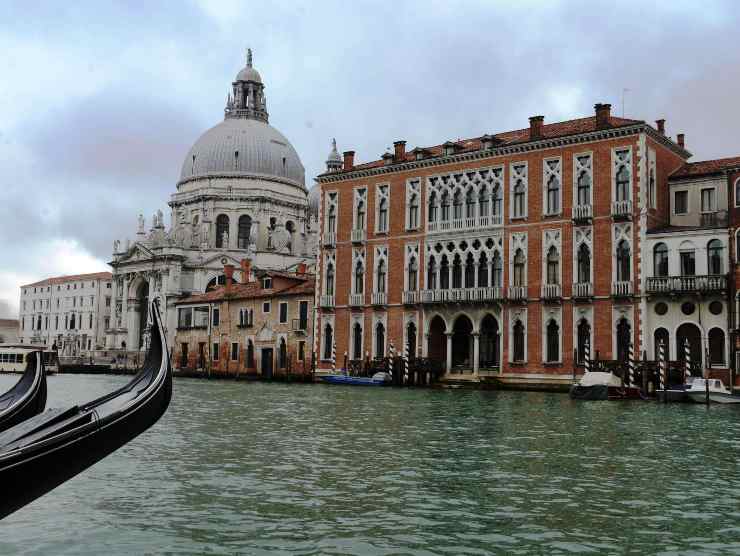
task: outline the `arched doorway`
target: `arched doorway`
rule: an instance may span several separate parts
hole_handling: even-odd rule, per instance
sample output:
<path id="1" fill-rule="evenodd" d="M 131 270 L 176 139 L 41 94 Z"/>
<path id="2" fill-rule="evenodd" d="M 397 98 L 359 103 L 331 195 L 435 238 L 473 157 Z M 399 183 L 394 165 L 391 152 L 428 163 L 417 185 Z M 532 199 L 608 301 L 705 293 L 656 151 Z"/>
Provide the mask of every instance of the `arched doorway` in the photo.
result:
<path id="1" fill-rule="evenodd" d="M 499 367 L 500 363 L 500 356 L 499 327 L 498 322 L 492 315 L 488 314 L 484 318 L 481 323 L 479 342 L 479 369 L 490 369 Z"/>
<path id="2" fill-rule="evenodd" d="M 723 367 L 726 365 L 725 358 L 725 335 L 723 330 L 719 328 L 714 328 L 709 331 L 708 336 L 709 358 L 709 362 L 711 366 L 719 367 Z"/>
<path id="3" fill-rule="evenodd" d="M 692 368 L 701 369 L 703 360 L 701 334 L 701 330 L 694 323 L 684 323 L 677 328 L 676 335 L 676 354 L 684 354 L 684 342 L 688 339 L 691 355 Z"/>
<path id="4" fill-rule="evenodd" d="M 654 359 L 658 360 L 660 356 L 660 346 L 663 345 L 664 346 L 666 359 L 669 359 L 669 349 L 670 351 L 669 342 L 669 333 L 667 329 L 660 327 L 662 328 L 657 328 L 654 332 Z"/>
<path id="5" fill-rule="evenodd" d="M 409 359 L 413 360 L 416 356 L 416 352 L 417 334 L 416 326 L 414 322 L 409 322 L 407 326 L 407 335 L 406 333 L 407 343 L 406 348 Z"/>
<path id="6" fill-rule="evenodd" d="M 438 315 L 430 321 L 428 339 L 427 354 L 430 359 L 438 361 L 444 364 L 446 361 L 446 350 L 447 344 L 445 335 L 446 327 L 444 320 Z"/>
<path id="7" fill-rule="evenodd" d="M 147 348 L 149 347 L 145 343 L 145 339 L 148 334 L 147 325 L 148 309 L 149 285 L 147 281 L 143 281 L 137 291 L 137 303 L 139 311 L 138 349 Z"/>
<path id="8" fill-rule="evenodd" d="M 617 359 L 620 361 L 627 361 L 629 354 L 629 347 L 631 343 L 631 326 L 629 322 L 626 318 L 621 318 L 617 324 Z"/>
<path id="9" fill-rule="evenodd" d="M 472 332 L 473 328 L 472 323 L 467 316 L 461 315 L 456 320 L 453 326 L 452 349 L 452 363 L 453 367 L 459 367 L 467 370 L 472 368 L 473 344 Z"/>

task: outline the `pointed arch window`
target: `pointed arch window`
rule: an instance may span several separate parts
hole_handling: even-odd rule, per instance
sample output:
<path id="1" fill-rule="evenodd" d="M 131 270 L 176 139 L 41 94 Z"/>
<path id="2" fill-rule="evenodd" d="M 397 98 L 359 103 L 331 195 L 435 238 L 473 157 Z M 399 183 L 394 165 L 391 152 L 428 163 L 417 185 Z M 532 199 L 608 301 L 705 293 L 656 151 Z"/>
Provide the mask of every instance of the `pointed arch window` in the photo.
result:
<path id="1" fill-rule="evenodd" d="M 228 245 L 224 245 L 224 239 L 228 236 L 229 224 L 229 218 L 226 214 L 221 214 L 217 216 L 216 223 L 216 247 L 221 248 L 228 247 Z"/>
<path id="2" fill-rule="evenodd" d="M 524 216 L 525 212 L 525 198 L 526 190 L 522 179 L 518 179 L 514 187 L 513 194 L 513 218 L 520 218 Z"/>
<path id="3" fill-rule="evenodd" d="M 520 320 L 516 320 L 512 329 L 513 341 L 513 362 L 523 362 L 525 359 L 525 339 L 524 326 Z"/>
<path id="4" fill-rule="evenodd" d="M 555 246 L 551 246 L 548 251 L 547 258 L 547 284 L 559 284 L 559 255 Z"/>
<path id="5" fill-rule="evenodd" d="M 382 258 L 377 264 L 376 279 L 376 292 L 380 293 L 384 293 L 386 290 L 386 266 L 385 262 Z"/>
<path id="6" fill-rule="evenodd" d="M 450 282 L 449 263 L 448 259 L 446 255 L 444 255 L 440 266 L 440 288 L 445 290 L 450 288 Z"/>
<path id="7" fill-rule="evenodd" d="M 721 241 L 717 239 L 713 239 L 707 243 L 708 269 L 708 273 L 716 275 L 722 274 L 722 251 L 723 249 Z"/>
<path id="8" fill-rule="evenodd" d="M 616 175 L 616 201 L 624 201 L 629 200 L 629 183 L 630 179 L 629 172 L 627 165 L 621 165 Z"/>
<path id="9" fill-rule="evenodd" d="M 452 278 L 452 288 L 462 288 L 462 262 L 460 257 L 457 253 L 453 259 Z"/>
<path id="10" fill-rule="evenodd" d="M 418 264 L 415 257 L 412 257 L 409 262 L 408 266 L 407 275 L 407 290 L 416 290 L 417 286 L 418 270 Z"/>
<path id="11" fill-rule="evenodd" d="M 629 322 L 626 318 L 621 318 L 617 325 L 617 359 L 621 361 L 626 361 L 628 357 L 629 347 L 632 341 L 631 334 L 631 326 Z"/>
<path id="12" fill-rule="evenodd" d="M 364 268 L 362 262 L 358 260 L 355 265 L 354 280 L 354 294 L 360 294 L 364 293 Z"/>
<path id="13" fill-rule="evenodd" d="M 378 232 L 386 232 L 388 229 L 388 202 L 387 197 L 382 197 L 379 203 L 378 214 Z"/>
<path id="14" fill-rule="evenodd" d="M 503 287 L 503 263 L 501 255 L 497 250 L 494 254 L 492 262 L 492 285 L 496 287 Z"/>
<path id="15" fill-rule="evenodd" d="M 668 249 L 665 243 L 660 242 L 653 249 L 654 277 L 667 277 L 669 273 L 668 262 Z"/>
<path id="16" fill-rule="evenodd" d="M 586 283 L 591 282 L 591 256 L 589 247 L 585 243 L 581 243 L 578 249 L 577 258 L 577 279 L 579 283 Z"/>
<path id="17" fill-rule="evenodd" d="M 582 170 L 578 176 L 577 185 L 577 204 L 582 206 L 591 204 L 591 178 L 589 174 L 586 170 Z"/>
<path id="18" fill-rule="evenodd" d="M 444 222 L 449 221 L 450 217 L 450 199 L 449 192 L 445 191 L 442 195 L 441 204 L 441 220 Z"/>
<path id="19" fill-rule="evenodd" d="M 488 287 L 488 259 L 486 253 L 482 252 L 479 259 L 478 268 L 478 287 Z"/>
<path id="20" fill-rule="evenodd" d="M 475 218 L 475 209 L 476 199 L 472 187 L 467 190 L 466 195 L 466 215 L 465 213 L 466 218 Z"/>
<path id="21" fill-rule="evenodd" d="M 409 206 L 409 229 L 414 229 L 418 228 L 419 224 L 419 204 L 418 195 L 414 194 L 410 197 Z"/>
<path id="22" fill-rule="evenodd" d="M 334 277 L 335 279 L 334 270 L 334 266 L 331 262 L 327 265 L 326 280 L 326 295 L 330 296 L 334 295 Z"/>
<path id="23" fill-rule="evenodd" d="M 492 195 L 492 213 L 494 217 L 502 217 L 502 201 L 501 188 L 497 185 L 493 188 Z"/>
<path id="24" fill-rule="evenodd" d="M 631 273 L 630 271 L 631 267 L 631 256 L 629 243 L 623 239 L 618 243 L 616 252 L 617 272 L 617 281 L 629 281 Z"/>
<path id="25" fill-rule="evenodd" d="M 331 234 L 336 232 L 336 209 L 334 205 L 331 205 L 328 210 L 327 223 L 327 232 Z"/>
<path id="26" fill-rule="evenodd" d="M 517 249 L 514 259 L 513 268 L 513 286 L 525 286 L 525 259 L 523 251 L 521 249 Z"/>
<path id="27" fill-rule="evenodd" d="M 331 360 L 332 356 L 333 336 L 333 329 L 331 324 L 327 323 L 324 328 L 324 343 L 323 360 Z"/>
<path id="28" fill-rule="evenodd" d="M 375 335 L 375 358 L 381 358 L 385 357 L 385 328 L 382 322 L 378 322 L 376 326 Z"/>
<path id="29" fill-rule="evenodd" d="M 362 351 L 362 327 L 360 323 L 356 322 L 353 327 L 353 359 L 357 360 L 361 360 L 363 356 Z"/>
<path id="30" fill-rule="evenodd" d="M 461 193 L 458 191 L 454 193 L 453 204 L 453 219 L 458 220 L 462 219 L 463 215 L 463 202 Z"/>
<path id="31" fill-rule="evenodd" d="M 479 195 L 479 213 L 481 217 L 489 216 L 489 193 L 487 187 L 483 186 L 481 189 Z"/>
<path id="32" fill-rule="evenodd" d="M 428 261 L 427 276 L 427 288 L 431 290 L 436 289 L 437 285 L 437 276 L 435 270 L 435 261 L 433 257 Z"/>
<path id="33" fill-rule="evenodd" d="M 548 323 L 546 331 L 547 337 L 546 362 L 558 362 L 560 358 L 560 351 L 559 347 L 560 343 L 560 331 L 559 326 L 554 319 Z"/>
<path id="34" fill-rule="evenodd" d="M 238 249 L 247 249 L 249 246 L 251 227 L 251 217 L 247 215 L 240 215 L 238 222 Z"/>
<path id="35" fill-rule="evenodd" d="M 554 175 L 549 178 L 547 185 L 547 214 L 557 214 L 560 209 L 559 196 L 560 198 L 560 180 Z"/>
<path id="36" fill-rule="evenodd" d="M 365 215 L 366 213 L 365 208 L 365 204 L 363 200 L 359 200 L 357 204 L 356 215 L 356 225 L 355 230 L 365 230 Z"/>
<path id="37" fill-rule="evenodd" d="M 475 262 L 472 253 L 468 253 L 465 264 L 465 280 L 464 287 L 469 288 L 474 287 L 475 283 Z"/>
<path id="38" fill-rule="evenodd" d="M 429 197 L 428 208 L 428 214 L 429 222 L 432 223 L 437 221 L 437 205 L 436 207 L 437 200 L 437 196 L 436 192 L 432 191 Z"/>

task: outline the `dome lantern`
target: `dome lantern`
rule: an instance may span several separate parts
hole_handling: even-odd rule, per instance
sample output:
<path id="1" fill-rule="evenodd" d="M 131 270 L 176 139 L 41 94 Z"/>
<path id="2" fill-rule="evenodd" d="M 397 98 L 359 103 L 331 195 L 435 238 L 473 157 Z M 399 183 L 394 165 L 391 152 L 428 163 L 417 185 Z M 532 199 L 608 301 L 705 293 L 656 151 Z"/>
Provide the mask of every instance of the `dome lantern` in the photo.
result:
<path id="1" fill-rule="evenodd" d="M 264 86 L 260 74 L 253 66 L 252 49 L 247 49 L 246 66 L 237 74 L 236 79 L 232 84 L 233 93 L 227 100 L 225 111 L 225 118 L 243 118 L 259 120 L 268 123 L 268 113 L 266 107 L 266 98 L 264 94 Z"/>
<path id="2" fill-rule="evenodd" d="M 341 170 L 343 162 L 341 157 L 338 152 L 336 143 L 336 139 L 332 139 L 332 149 L 330 153 L 326 162 L 327 172 L 337 172 Z"/>

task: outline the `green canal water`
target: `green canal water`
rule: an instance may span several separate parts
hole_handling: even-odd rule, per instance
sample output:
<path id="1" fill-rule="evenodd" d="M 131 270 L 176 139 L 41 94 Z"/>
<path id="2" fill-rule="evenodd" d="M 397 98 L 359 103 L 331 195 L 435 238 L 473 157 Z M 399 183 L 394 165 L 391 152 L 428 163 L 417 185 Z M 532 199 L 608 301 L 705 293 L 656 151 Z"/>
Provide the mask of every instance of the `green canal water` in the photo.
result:
<path id="1" fill-rule="evenodd" d="M 0 554 L 359 554 L 632 554 L 740 554 L 740 408 L 643 403 L 573 402 L 563 394 L 415 389 L 369 389 L 334 386 L 220 382 L 176 379 L 172 404 L 163 420 L 136 440 L 53 492 L 0 522 Z M 49 407 L 87 400 L 122 384 L 126 377 L 51 376 Z M 2 390 L 18 377 L 1 376 Z"/>

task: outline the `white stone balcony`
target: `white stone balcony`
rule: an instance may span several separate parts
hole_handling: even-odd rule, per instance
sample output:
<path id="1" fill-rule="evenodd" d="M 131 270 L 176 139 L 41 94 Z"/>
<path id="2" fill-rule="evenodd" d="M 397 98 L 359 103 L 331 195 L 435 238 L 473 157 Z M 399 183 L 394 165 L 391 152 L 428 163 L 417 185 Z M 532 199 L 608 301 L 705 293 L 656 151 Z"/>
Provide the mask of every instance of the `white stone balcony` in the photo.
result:
<path id="1" fill-rule="evenodd" d="M 320 298 L 320 306 L 324 308 L 334 308 L 335 304 L 335 299 L 334 295 L 321 295 Z"/>
<path id="2" fill-rule="evenodd" d="M 459 231 L 477 230 L 494 227 L 500 227 L 503 223 L 503 218 L 501 214 L 495 214 L 493 215 L 488 215 L 455 219 L 444 221 L 439 220 L 427 223 L 427 232 L 431 233 L 448 231 L 452 230 Z"/>
<path id="3" fill-rule="evenodd" d="M 525 300 L 527 297 L 527 290 L 526 286 L 509 286 L 509 290 L 508 297 L 511 300 Z"/>
<path id="4" fill-rule="evenodd" d="M 415 290 L 405 290 L 402 295 L 402 299 L 404 304 L 418 304 L 420 297 L 420 292 Z"/>
<path id="5" fill-rule="evenodd" d="M 704 292 L 709 293 L 724 293 L 727 289 L 727 277 L 724 275 L 696 275 L 692 276 L 648 277 L 647 280 L 646 289 L 648 294 L 671 294 L 694 293 Z"/>
<path id="6" fill-rule="evenodd" d="M 615 219 L 630 219 L 632 216 L 632 200 L 623 200 L 621 201 L 614 201 L 612 204 L 612 217 Z"/>
<path id="7" fill-rule="evenodd" d="M 616 281 L 612 283 L 612 295 L 616 297 L 627 297 L 633 295 L 633 289 L 631 281 Z"/>
<path id="8" fill-rule="evenodd" d="M 366 239 L 366 229 L 353 229 L 351 232 L 351 239 L 352 243 L 363 243 Z"/>
<path id="9" fill-rule="evenodd" d="M 548 300 L 553 300 L 562 298 L 562 289 L 560 284 L 542 284 L 541 289 L 541 298 Z"/>
<path id="10" fill-rule="evenodd" d="M 361 294 L 350 294 L 349 297 L 349 305 L 355 307 L 364 305 L 364 294 L 360 293 Z"/>
<path id="11" fill-rule="evenodd" d="M 372 305 L 387 305 L 387 292 L 373 292 L 371 296 L 371 301 Z"/>
<path id="12" fill-rule="evenodd" d="M 593 215 L 593 208 L 591 204 L 586 204 L 582 205 L 576 205 L 573 207 L 572 218 L 575 221 L 586 221 L 592 219 Z"/>
<path id="13" fill-rule="evenodd" d="M 335 247 L 336 243 L 336 232 L 329 232 L 322 235 L 322 245 L 325 247 L 331 248 Z"/>
<path id="14" fill-rule="evenodd" d="M 573 284 L 573 289 L 572 296 L 575 298 L 588 298 L 593 297 L 593 282 L 579 282 Z"/>

